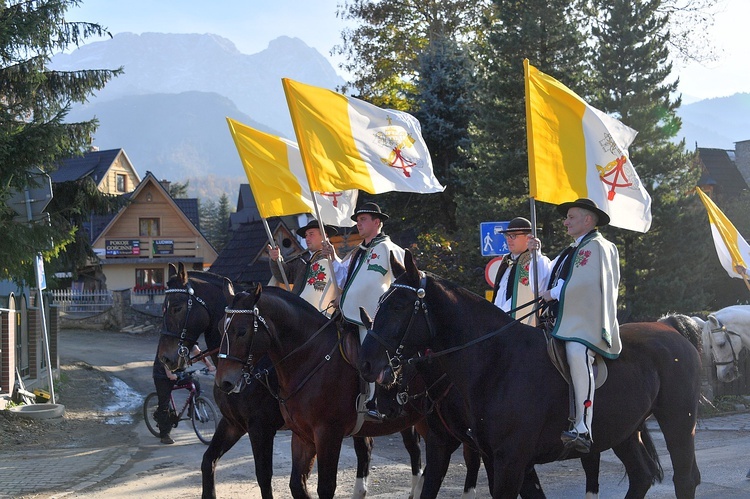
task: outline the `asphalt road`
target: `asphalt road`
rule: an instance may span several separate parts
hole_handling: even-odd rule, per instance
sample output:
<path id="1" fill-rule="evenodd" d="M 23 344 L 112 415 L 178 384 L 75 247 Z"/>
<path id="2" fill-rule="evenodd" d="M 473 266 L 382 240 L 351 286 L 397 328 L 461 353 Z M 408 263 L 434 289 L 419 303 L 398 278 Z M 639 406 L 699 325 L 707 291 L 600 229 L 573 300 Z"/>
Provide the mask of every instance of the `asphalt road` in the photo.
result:
<path id="1" fill-rule="evenodd" d="M 200 494 L 200 461 L 206 447 L 198 441 L 189 424 L 173 431 L 177 443 L 170 446 L 161 445 L 148 431 L 138 415 L 136 419 L 138 441 L 132 443 L 132 455 L 118 471 L 104 481 L 68 497 L 99 497 L 111 499 L 195 497 Z M 750 413 L 744 413 L 716 418 L 701 419 L 696 433 L 697 459 L 703 477 L 696 496 L 703 498 L 750 498 L 750 480 L 744 478 L 750 467 Z M 109 332 L 65 330 L 60 333 L 60 356 L 63 363 L 79 360 L 96 367 L 125 382 L 130 388 L 143 395 L 153 391 L 151 368 L 158 338 L 155 334 L 137 335 Z M 406 453 L 397 436 L 376 439 L 368 497 L 408 497 L 410 475 Z M 243 439 L 218 462 L 217 469 L 217 492 L 219 497 L 259 497 L 259 491 L 254 481 L 252 456 L 248 439 Z M 537 469 L 547 496 L 555 498 L 582 497 L 584 493 L 584 477 L 577 460 L 540 465 Z M 604 453 L 600 478 L 602 498 L 624 497 L 627 489 L 624 469 L 612 452 Z M 288 497 L 288 476 L 291 465 L 289 454 L 290 433 L 285 431 L 278 434 L 274 451 L 274 491 L 276 497 Z M 665 472 L 665 480 L 650 490 L 648 498 L 674 498 L 670 460 L 658 428 L 652 425 L 652 432 Z M 350 496 L 354 480 L 355 459 L 351 446 L 347 440 L 341 454 L 337 496 Z M 460 497 L 464 473 L 461 457 L 456 453 L 440 497 Z M 477 497 L 489 497 L 485 474 L 482 470 Z M 308 486 L 314 491 L 315 478 L 314 474 Z M 202 386 L 209 387 L 211 380 L 205 379 Z M 134 407 L 134 412 L 140 414 L 140 407 Z"/>

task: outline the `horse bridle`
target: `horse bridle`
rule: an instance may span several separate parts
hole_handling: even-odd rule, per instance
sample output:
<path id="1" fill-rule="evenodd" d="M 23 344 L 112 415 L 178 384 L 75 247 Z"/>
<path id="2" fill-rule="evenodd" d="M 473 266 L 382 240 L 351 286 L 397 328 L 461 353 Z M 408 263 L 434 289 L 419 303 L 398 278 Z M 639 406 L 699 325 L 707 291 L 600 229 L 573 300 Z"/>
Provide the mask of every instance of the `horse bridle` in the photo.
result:
<path id="1" fill-rule="evenodd" d="M 435 335 L 431 325 L 428 316 L 427 304 L 425 303 L 427 276 L 421 271 L 419 288 L 399 283 L 392 283 L 388 291 L 380 299 L 381 304 L 389 295 L 397 289 L 406 289 L 414 292 L 417 298 L 414 303 L 413 312 L 407 325 L 406 330 L 392 356 L 388 355 L 391 348 L 391 344 L 370 328 L 366 333 L 376 339 L 384 348 L 388 357 L 388 362 L 389 366 L 394 373 L 400 368 L 405 361 L 403 351 L 407 339 L 412 331 L 412 325 L 420 310 L 424 316 L 427 327 L 431 339 Z"/>
<path id="2" fill-rule="evenodd" d="M 284 400 L 272 389 L 269 379 L 270 373 L 268 369 L 253 374 L 253 344 L 259 329 L 259 325 L 262 324 L 267 333 L 271 336 L 271 332 L 265 320 L 260 314 L 258 307 L 254 305 L 253 309 L 233 309 L 226 307 L 224 312 L 227 316 L 224 323 L 224 328 L 220 350 L 219 358 L 236 362 L 242 364 L 242 380 L 247 385 L 253 378 L 261 382 L 278 401 L 283 404 L 303 387 L 321 367 L 331 359 L 335 351 L 339 348 L 340 340 L 336 342 L 332 350 L 322 360 Z M 244 360 L 238 357 L 230 355 L 228 331 L 235 314 L 253 315 L 253 336 L 248 351 L 248 356 Z M 334 315 L 301 345 L 275 363 L 274 368 L 281 364 L 291 357 L 316 338 L 330 323 L 334 321 L 336 316 Z"/>
<path id="3" fill-rule="evenodd" d="M 184 344 L 187 337 L 187 328 L 190 315 L 193 308 L 193 300 L 202 305 L 210 315 L 210 310 L 207 304 L 203 299 L 196 295 L 193 288 L 188 280 L 185 288 L 173 288 L 165 290 L 165 294 L 178 293 L 184 293 L 188 295 L 187 304 L 187 310 L 183 327 L 179 335 L 167 329 L 166 324 L 166 312 L 163 321 L 162 335 L 175 337 L 179 339 L 178 346 L 178 355 L 190 363 L 189 354 L 190 351 Z"/>
<path id="4" fill-rule="evenodd" d="M 380 300 L 381 304 L 395 289 L 405 289 L 415 292 L 417 299 L 414 304 L 414 310 L 403 337 L 402 337 L 393 357 L 388 354 L 390 345 L 386 340 L 372 330 L 368 330 L 367 334 L 371 335 L 385 348 L 389 366 L 395 372 L 404 362 L 403 350 L 414 320 L 420 310 L 423 312 L 429 333 L 430 338 L 434 338 L 435 334 L 428 316 L 427 305 L 425 301 L 426 293 L 427 276 L 424 272 L 420 272 L 420 281 L 419 288 L 394 282 Z M 406 362 L 415 362 L 429 360 L 461 350 L 481 342 L 504 331 L 515 324 L 519 323 L 527 317 L 537 312 L 535 308 L 529 313 L 519 318 L 514 319 L 500 328 L 463 344 L 423 356 L 418 355 L 407 360 Z M 540 301 L 542 297 L 538 297 L 516 308 L 510 312 L 517 311 Z"/>
<path id="5" fill-rule="evenodd" d="M 715 366 L 720 366 L 732 364 L 735 370 L 738 370 L 739 360 L 739 352 L 736 352 L 731 340 L 730 335 L 740 337 L 739 334 L 727 329 L 725 325 L 716 317 L 712 315 L 709 318 L 713 317 L 719 327 L 710 329 L 710 334 L 723 333 L 732 353 L 732 360 L 719 362 L 716 359 L 715 353 L 712 354 L 712 359 Z"/>

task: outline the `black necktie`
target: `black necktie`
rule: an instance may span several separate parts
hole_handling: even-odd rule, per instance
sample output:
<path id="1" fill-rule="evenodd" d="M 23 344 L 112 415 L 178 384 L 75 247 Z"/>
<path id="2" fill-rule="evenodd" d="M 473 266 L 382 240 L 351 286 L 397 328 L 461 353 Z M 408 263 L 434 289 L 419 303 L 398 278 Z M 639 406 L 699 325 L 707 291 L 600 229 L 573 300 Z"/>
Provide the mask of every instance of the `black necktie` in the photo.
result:
<path id="1" fill-rule="evenodd" d="M 516 268 L 518 264 L 518 258 L 516 259 L 510 258 L 509 261 L 510 270 L 507 283 L 506 290 L 506 300 L 511 300 L 512 292 L 514 287 L 516 271 Z"/>

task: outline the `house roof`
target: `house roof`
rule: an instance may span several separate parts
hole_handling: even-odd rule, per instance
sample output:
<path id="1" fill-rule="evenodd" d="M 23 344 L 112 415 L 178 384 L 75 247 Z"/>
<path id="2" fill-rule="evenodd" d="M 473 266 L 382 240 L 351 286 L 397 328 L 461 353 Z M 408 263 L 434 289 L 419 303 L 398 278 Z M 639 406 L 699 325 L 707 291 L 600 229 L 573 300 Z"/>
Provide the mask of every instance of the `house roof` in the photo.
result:
<path id="1" fill-rule="evenodd" d="M 176 199 L 172 198 L 168 191 L 161 182 L 160 183 L 151 172 L 146 172 L 146 175 L 134 191 L 124 195 L 136 199 L 147 183 L 152 183 L 162 189 L 167 199 L 172 201 L 180 214 L 186 219 L 188 223 L 192 224 L 198 233 L 205 239 L 200 229 L 197 199 Z M 91 231 L 91 240 L 94 244 L 105 230 L 115 222 L 128 208 L 126 204 L 117 214 L 111 215 L 96 216 L 92 217 L 90 229 Z M 211 244 L 206 238 L 206 243 Z"/>
<path id="2" fill-rule="evenodd" d="M 53 183 L 73 181 L 91 176 L 97 185 L 105 175 L 107 171 L 121 153 L 125 154 L 122 148 L 99 151 L 88 151 L 82 156 L 73 157 L 63 160 L 57 165 L 57 169 L 49 174 Z"/>
<path id="3" fill-rule="evenodd" d="M 272 277 L 265 251 L 268 241 L 268 237 L 262 222 L 258 220 L 240 224 L 232 233 L 232 237 L 225 247 L 219 254 L 209 270 L 214 273 L 227 277 L 235 284 L 245 285 L 256 282 L 267 283 Z M 274 233 L 284 224 L 279 218 L 272 218 L 267 220 Z"/>
<path id="4" fill-rule="evenodd" d="M 698 148 L 699 157 L 705 169 L 699 183 L 700 186 L 713 185 L 715 190 L 725 195 L 736 196 L 743 190 L 748 190 L 748 185 L 740 172 L 737 168 L 734 158 L 734 151 L 721 149 L 707 148 Z"/>
<path id="5" fill-rule="evenodd" d="M 260 216 L 249 184 L 241 184 L 239 191 L 237 204 L 235 213 L 231 213 L 229 222 L 230 230 L 233 230 L 241 224 L 260 220 Z"/>
<path id="6" fill-rule="evenodd" d="M 173 200 L 178 207 L 180 208 L 185 215 L 193 224 L 200 232 L 200 218 L 199 213 L 198 198 L 173 198 Z"/>

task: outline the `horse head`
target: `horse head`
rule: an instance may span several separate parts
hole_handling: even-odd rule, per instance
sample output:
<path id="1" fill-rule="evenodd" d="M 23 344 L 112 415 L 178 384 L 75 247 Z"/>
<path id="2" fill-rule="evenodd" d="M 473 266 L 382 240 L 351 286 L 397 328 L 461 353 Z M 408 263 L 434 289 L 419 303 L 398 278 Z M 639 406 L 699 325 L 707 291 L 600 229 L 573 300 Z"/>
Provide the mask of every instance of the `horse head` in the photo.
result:
<path id="1" fill-rule="evenodd" d="M 208 335 L 211 330 L 212 318 L 212 307 L 211 302 L 215 301 L 215 297 L 209 298 L 208 294 L 219 295 L 218 290 L 210 290 L 205 282 L 201 282 L 190 277 L 183 264 L 179 262 L 179 269 L 170 264 L 170 276 L 168 280 L 163 307 L 163 317 L 161 333 L 158 348 L 158 357 L 165 366 L 171 370 L 183 369 L 189 362 L 189 352 L 202 333 Z"/>
<path id="2" fill-rule="evenodd" d="M 222 337 L 215 381 L 216 385 L 227 393 L 240 391 L 249 380 L 248 378 L 255 366 L 255 360 L 267 352 L 270 344 L 270 334 L 267 323 L 260 314 L 257 306 L 262 294 L 262 286 L 258 283 L 251 292 L 243 291 L 235 294 L 234 288 L 231 282 L 225 282 L 223 290 L 227 305 L 222 323 Z"/>
<path id="3" fill-rule="evenodd" d="M 361 310 L 363 324 L 372 323 L 368 328 L 368 333 L 361 347 L 358 366 L 361 376 L 368 382 L 376 381 L 380 384 L 386 386 L 392 385 L 396 379 L 398 371 L 405 361 L 428 346 L 431 337 L 425 299 L 428 277 L 418 270 L 412 254 L 406 249 L 405 256 L 405 266 L 401 265 L 391 253 L 391 267 L 396 279 L 380 300 L 374 319 L 370 321 L 366 314 Z"/>
<path id="4" fill-rule="evenodd" d="M 742 348 L 742 339 L 737 333 L 731 330 L 714 314 L 710 314 L 707 319 L 703 324 L 703 337 L 708 339 L 708 343 L 711 351 L 713 364 L 715 365 L 718 379 L 723 382 L 731 382 L 735 380 L 739 377 L 739 371 L 738 367 L 739 355 Z"/>

